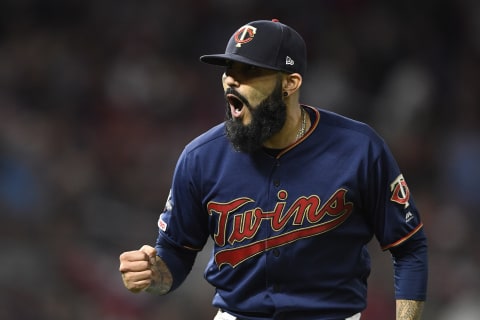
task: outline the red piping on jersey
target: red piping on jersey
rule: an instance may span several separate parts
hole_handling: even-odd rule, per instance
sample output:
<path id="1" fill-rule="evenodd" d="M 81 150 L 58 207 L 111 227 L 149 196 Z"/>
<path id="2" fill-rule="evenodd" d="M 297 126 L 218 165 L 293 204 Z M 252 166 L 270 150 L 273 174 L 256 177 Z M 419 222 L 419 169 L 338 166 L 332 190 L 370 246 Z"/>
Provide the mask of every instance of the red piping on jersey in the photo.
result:
<path id="1" fill-rule="evenodd" d="M 306 139 L 315 129 L 317 127 L 320 120 L 320 113 L 318 109 L 305 105 L 301 105 L 301 107 L 309 108 L 315 112 L 315 119 L 312 123 L 311 126 L 304 136 L 288 147 L 283 150 L 277 155 L 276 159 L 280 158 L 283 155 L 292 149 Z"/>
<path id="2" fill-rule="evenodd" d="M 397 241 L 389 245 L 382 247 L 381 249 L 385 251 L 393 247 L 395 247 L 401 244 L 407 240 L 412 236 L 419 230 L 423 227 L 423 223 L 421 222 L 417 227 L 404 237 Z"/>

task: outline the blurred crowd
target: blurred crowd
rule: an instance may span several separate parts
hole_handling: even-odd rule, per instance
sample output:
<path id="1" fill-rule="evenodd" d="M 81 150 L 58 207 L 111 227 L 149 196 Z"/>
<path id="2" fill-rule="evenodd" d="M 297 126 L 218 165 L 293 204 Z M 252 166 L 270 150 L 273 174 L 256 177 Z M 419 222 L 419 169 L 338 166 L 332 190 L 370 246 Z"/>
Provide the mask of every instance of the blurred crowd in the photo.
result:
<path id="1" fill-rule="evenodd" d="M 430 246 L 430 269 L 429 294 L 424 318 L 439 320 L 474 320 L 480 313 L 480 214 L 480 198 L 476 193 L 480 175 L 480 2 L 473 0 L 373 1 L 361 0 L 278 1 L 185 0 L 124 0 L 1 0 L 0 11 L 0 318 L 11 320 L 57 320 L 212 319 L 215 311 L 210 305 L 213 289 L 201 278 L 211 244 L 199 256 L 191 275 L 179 290 L 165 297 L 129 293 L 122 285 L 118 269 L 118 254 L 154 242 L 157 234 L 156 222 L 167 196 L 175 163 L 186 142 L 223 120 L 225 104 L 220 81 L 222 70 L 198 62 L 199 55 L 223 51 L 230 35 L 247 21 L 277 18 L 301 32 L 308 46 L 309 65 L 302 92 L 301 102 L 338 112 L 370 124 L 385 138 L 401 166 L 423 218 Z M 388 252 L 381 252 L 375 240 L 371 244 L 373 269 L 365 319 L 394 319 L 392 261 Z"/>

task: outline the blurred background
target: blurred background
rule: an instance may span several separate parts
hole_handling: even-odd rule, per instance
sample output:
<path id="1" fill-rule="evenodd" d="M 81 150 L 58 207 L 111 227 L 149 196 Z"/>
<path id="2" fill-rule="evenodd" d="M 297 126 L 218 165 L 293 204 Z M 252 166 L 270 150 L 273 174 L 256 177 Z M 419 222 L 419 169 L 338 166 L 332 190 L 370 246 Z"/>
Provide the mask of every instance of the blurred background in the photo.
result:
<path id="1" fill-rule="evenodd" d="M 247 21 L 276 18 L 300 31 L 308 44 L 309 66 L 301 99 L 304 103 L 332 110 L 370 124 L 387 140 L 402 169 L 423 217 L 430 247 L 430 271 L 429 294 L 424 319 L 447 320 L 479 320 L 480 308 L 480 235 L 480 199 L 478 192 L 480 177 L 480 2 L 475 0 L 375 1 L 358 0 L 278 1 L 185 0 L 165 1 L 155 0 L 1 0 L 0 9 L 0 318 L 9 320 L 158 319 L 212 319 L 215 311 L 210 305 L 213 290 L 203 279 L 203 269 L 208 259 L 211 243 L 198 258 L 191 275 L 179 290 L 165 297 L 129 293 L 122 285 L 118 269 L 118 254 L 154 242 L 157 234 L 157 218 L 166 201 L 174 165 L 185 144 L 204 131 L 223 120 L 224 105 L 220 79 L 223 70 L 198 62 L 201 54 L 223 52 L 229 36 Z M 369 290 L 369 305 L 362 319 L 394 319 L 392 259 L 372 241 L 373 270 Z"/>

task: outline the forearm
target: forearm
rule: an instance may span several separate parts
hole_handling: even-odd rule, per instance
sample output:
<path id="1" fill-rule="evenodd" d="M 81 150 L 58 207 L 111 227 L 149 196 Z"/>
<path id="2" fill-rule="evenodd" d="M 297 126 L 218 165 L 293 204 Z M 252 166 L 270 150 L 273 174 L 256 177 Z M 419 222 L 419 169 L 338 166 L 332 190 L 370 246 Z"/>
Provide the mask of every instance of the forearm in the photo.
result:
<path id="1" fill-rule="evenodd" d="M 152 271 L 152 279 L 150 284 L 146 291 L 154 294 L 163 295 L 169 292 L 172 287 L 173 281 L 172 274 L 167 266 L 163 260 L 159 256 L 151 257 Z"/>
<path id="2" fill-rule="evenodd" d="M 407 300 L 399 299 L 396 302 L 396 320 L 420 320 L 424 305 L 424 301 Z"/>
<path id="3" fill-rule="evenodd" d="M 157 254 L 162 260 L 169 273 L 166 278 L 171 279 L 171 283 L 165 283 L 170 285 L 169 292 L 173 291 L 178 288 L 188 275 L 194 263 L 197 251 L 187 248 L 172 244 L 171 242 L 167 241 L 167 237 L 160 231 L 156 243 L 156 247 Z"/>

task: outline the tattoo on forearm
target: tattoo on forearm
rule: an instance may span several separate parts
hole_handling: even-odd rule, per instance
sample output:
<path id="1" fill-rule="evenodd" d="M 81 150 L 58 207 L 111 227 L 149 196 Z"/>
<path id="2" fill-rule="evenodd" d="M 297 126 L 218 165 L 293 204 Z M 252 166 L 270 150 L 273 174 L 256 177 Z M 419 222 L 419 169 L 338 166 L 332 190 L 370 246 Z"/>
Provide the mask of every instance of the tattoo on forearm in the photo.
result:
<path id="1" fill-rule="evenodd" d="M 170 271 L 164 262 L 157 256 L 153 259 L 152 264 L 153 278 L 150 285 L 145 291 L 156 294 L 161 295 L 165 294 L 169 292 L 173 283 L 172 275 Z"/>
<path id="2" fill-rule="evenodd" d="M 405 300 L 396 300 L 396 320 L 420 320 L 423 308 L 424 303 L 423 301 Z"/>

